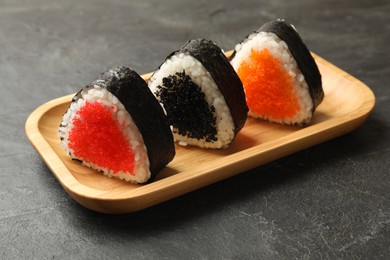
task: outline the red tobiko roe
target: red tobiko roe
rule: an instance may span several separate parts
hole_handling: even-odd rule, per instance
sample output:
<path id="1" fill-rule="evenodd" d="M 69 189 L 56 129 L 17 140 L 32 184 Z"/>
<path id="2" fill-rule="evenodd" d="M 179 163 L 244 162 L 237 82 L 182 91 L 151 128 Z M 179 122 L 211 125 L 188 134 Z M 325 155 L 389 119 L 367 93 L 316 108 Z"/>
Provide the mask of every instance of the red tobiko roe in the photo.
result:
<path id="1" fill-rule="evenodd" d="M 134 176 L 134 153 L 131 148 L 129 138 L 127 138 L 121 129 L 122 127 L 116 119 L 116 115 L 113 110 L 115 108 L 106 106 L 98 102 L 91 103 L 87 101 L 85 105 L 78 110 L 72 122 L 73 126 L 69 136 L 68 142 L 69 148 L 74 151 L 75 156 L 86 162 L 92 163 L 100 167 L 112 170 L 116 173 L 119 171 L 129 172 Z"/>
<path id="2" fill-rule="evenodd" d="M 272 56 L 270 52 L 266 49 L 259 51 L 252 50 L 249 58 L 250 62 L 243 62 L 238 69 L 238 74 L 243 84 L 247 99 L 247 104 L 250 110 L 259 115 L 269 115 L 276 119 L 281 119 L 287 117 L 294 117 L 300 108 L 296 95 L 291 77 L 286 70 L 281 62 Z"/>

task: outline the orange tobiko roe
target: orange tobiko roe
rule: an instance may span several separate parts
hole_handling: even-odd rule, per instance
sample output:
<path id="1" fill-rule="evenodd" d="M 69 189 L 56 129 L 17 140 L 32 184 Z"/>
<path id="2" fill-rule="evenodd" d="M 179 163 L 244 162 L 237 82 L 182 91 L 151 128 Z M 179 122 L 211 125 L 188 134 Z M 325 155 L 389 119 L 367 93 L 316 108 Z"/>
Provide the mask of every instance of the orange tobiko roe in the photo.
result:
<path id="1" fill-rule="evenodd" d="M 116 119 L 116 115 L 113 111 L 114 107 L 109 107 L 97 102 L 91 103 L 86 101 L 86 104 L 78 110 L 72 122 L 73 126 L 69 135 L 68 144 L 69 148 L 74 151 L 75 156 L 85 161 L 96 165 L 103 168 L 107 168 L 116 172 L 120 171 L 129 172 L 134 176 L 134 153 L 130 146 L 130 140 L 126 137 L 121 129 L 122 127 Z"/>
<path id="2" fill-rule="evenodd" d="M 288 117 L 293 117 L 299 111 L 300 107 L 296 95 L 291 77 L 286 70 L 283 65 L 279 60 L 272 56 L 268 49 L 263 49 L 260 51 L 256 51 L 252 49 L 248 62 L 244 61 L 240 65 L 237 72 L 244 86 L 248 106 L 251 111 L 260 116 L 266 115 L 275 119 L 282 119 Z"/>

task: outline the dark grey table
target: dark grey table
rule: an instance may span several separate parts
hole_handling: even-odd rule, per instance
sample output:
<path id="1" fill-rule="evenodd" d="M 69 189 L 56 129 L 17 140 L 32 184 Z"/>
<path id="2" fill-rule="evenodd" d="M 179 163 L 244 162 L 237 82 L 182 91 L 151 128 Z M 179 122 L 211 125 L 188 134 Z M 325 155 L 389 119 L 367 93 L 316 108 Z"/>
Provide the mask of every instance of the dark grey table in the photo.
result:
<path id="1" fill-rule="evenodd" d="M 322 259 L 352 259 L 387 258 L 390 254 L 390 135 L 390 89 L 389 84 L 390 2 L 386 0 L 308 1 L 213 1 L 127 1 L 123 0 L 103 1 L 0 0 L 0 123 L 0 259 L 43 258 L 100 259 L 126 258 L 205 259 Z M 72 93 L 91 81 L 102 71 L 116 65 L 128 65 L 142 73 L 154 70 L 170 52 L 177 49 L 190 39 L 201 37 L 211 39 L 225 49 L 230 49 L 244 36 L 266 22 L 280 17 L 286 19 L 296 26 L 310 49 L 367 84 L 376 95 L 376 107 L 364 125 L 351 133 L 257 168 L 245 173 L 137 213 L 125 215 L 106 215 L 93 212 L 79 205 L 68 196 L 25 136 L 24 125 L 29 114 L 38 106 L 52 99 Z"/>

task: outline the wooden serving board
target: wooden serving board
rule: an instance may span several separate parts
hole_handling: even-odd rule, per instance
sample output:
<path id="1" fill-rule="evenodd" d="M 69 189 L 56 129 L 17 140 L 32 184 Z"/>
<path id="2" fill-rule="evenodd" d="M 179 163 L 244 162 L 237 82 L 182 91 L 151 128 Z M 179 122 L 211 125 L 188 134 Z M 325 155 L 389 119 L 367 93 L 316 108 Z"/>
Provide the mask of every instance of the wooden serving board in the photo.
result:
<path id="1" fill-rule="evenodd" d="M 137 185 L 116 179 L 107 177 L 70 159 L 60 145 L 59 137 L 57 133 L 59 124 L 74 94 L 68 95 L 45 103 L 32 112 L 27 120 L 25 128 L 28 138 L 60 183 L 70 196 L 83 206 L 96 211 L 107 213 L 128 213 L 143 209 L 230 177 L 271 161 L 293 153 L 352 131 L 362 124 L 374 107 L 375 97 L 372 91 L 362 82 L 321 58 L 313 54 L 321 72 L 325 96 L 324 100 L 315 113 L 312 123 L 306 127 L 284 126 L 249 118 L 245 125 L 229 148 L 222 150 L 212 150 L 193 147 L 182 147 L 176 144 L 176 155 L 173 161 L 159 173 L 157 180 L 149 184 Z M 143 79 L 148 80 L 151 74 L 145 74 Z"/>

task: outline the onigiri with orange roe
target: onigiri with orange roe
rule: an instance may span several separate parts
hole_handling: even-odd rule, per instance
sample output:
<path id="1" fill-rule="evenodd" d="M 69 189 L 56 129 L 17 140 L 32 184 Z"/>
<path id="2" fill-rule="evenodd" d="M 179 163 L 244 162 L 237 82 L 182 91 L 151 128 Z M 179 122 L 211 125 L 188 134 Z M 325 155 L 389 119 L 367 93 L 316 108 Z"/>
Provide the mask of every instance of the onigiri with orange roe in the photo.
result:
<path id="1" fill-rule="evenodd" d="M 321 74 L 310 52 L 302 40 L 295 28 L 284 20 L 279 19 L 265 24 L 258 30 L 250 34 L 240 43 L 236 45 L 233 53 L 230 59 L 233 66 L 240 78 L 243 84 L 246 96 L 246 100 L 249 110 L 248 115 L 257 118 L 261 118 L 273 122 L 291 125 L 304 125 L 309 124 L 317 107 L 322 101 L 324 97 L 322 86 Z"/>
<path id="2" fill-rule="evenodd" d="M 173 138 L 165 113 L 147 86 L 146 82 L 132 69 L 125 67 L 116 67 L 101 74 L 96 80 L 79 91 L 74 97 L 62 120 L 59 129 L 61 144 L 72 159 L 80 161 L 85 165 L 99 171 L 108 176 L 135 183 L 144 183 L 153 179 L 161 169 L 165 167 L 173 158 L 175 154 Z"/>

